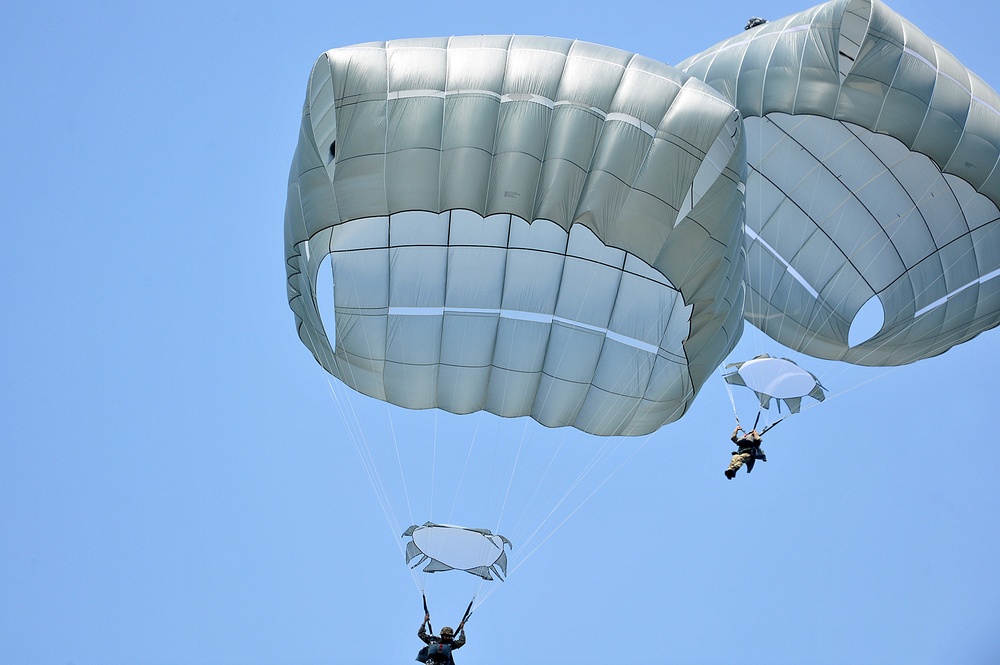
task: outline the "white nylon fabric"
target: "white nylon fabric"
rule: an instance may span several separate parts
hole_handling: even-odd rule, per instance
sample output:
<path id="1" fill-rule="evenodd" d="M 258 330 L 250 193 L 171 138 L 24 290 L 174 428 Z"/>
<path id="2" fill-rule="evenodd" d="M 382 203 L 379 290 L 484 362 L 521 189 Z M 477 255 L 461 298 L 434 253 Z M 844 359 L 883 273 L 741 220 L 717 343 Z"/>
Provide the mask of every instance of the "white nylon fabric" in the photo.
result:
<path id="1" fill-rule="evenodd" d="M 750 30 L 682 62 L 678 67 L 715 87 L 743 113 L 747 135 L 748 161 L 746 237 L 748 289 L 746 319 L 784 345 L 814 356 L 868 365 L 897 365 L 936 355 L 1000 323 L 1000 125 L 1000 97 L 953 56 L 878 0 L 836 0 Z M 850 326 L 863 306 L 874 296 L 880 300 L 885 317 L 882 329 L 868 340 L 849 342 Z"/>
<path id="2" fill-rule="evenodd" d="M 472 572 L 488 579 L 493 579 L 486 570 L 493 568 L 498 575 L 506 574 L 506 550 L 511 544 L 502 536 L 475 529 L 470 529 L 455 525 L 443 525 L 428 523 L 421 526 L 409 528 L 405 534 L 411 537 L 412 546 L 408 546 L 408 563 L 419 556 L 414 566 L 424 564 L 427 558 L 432 560 L 425 568 L 426 572 L 440 572 L 453 569 Z"/>
<path id="3" fill-rule="evenodd" d="M 799 413 L 803 397 L 809 396 L 820 402 L 825 401 L 825 389 L 815 376 L 788 359 L 771 357 L 765 353 L 751 360 L 726 365 L 734 370 L 722 376 L 728 384 L 747 387 L 756 393 L 762 409 L 769 409 L 772 399 L 778 403 L 779 412 L 783 401 L 791 413 Z"/>
<path id="4" fill-rule="evenodd" d="M 504 416 L 531 416 L 546 426 L 572 426 L 596 435 L 641 435 L 679 418 L 742 333 L 743 296 L 742 211 L 745 150 L 739 114 L 712 89 L 666 65 L 615 49 L 557 38 L 484 36 L 404 40 L 333 49 L 319 58 L 310 79 L 299 142 L 291 169 L 285 228 L 289 299 L 303 341 L 327 370 L 358 391 L 407 408 L 440 408 L 460 414 L 483 409 Z M 316 298 L 319 266 L 331 256 L 335 304 L 323 321 Z"/>
<path id="5" fill-rule="evenodd" d="M 746 386 L 755 391 L 767 394 L 775 398 L 785 399 L 806 396 L 816 388 L 817 382 L 813 375 L 787 360 L 779 358 L 757 358 L 741 364 L 738 371 L 744 381 Z"/>

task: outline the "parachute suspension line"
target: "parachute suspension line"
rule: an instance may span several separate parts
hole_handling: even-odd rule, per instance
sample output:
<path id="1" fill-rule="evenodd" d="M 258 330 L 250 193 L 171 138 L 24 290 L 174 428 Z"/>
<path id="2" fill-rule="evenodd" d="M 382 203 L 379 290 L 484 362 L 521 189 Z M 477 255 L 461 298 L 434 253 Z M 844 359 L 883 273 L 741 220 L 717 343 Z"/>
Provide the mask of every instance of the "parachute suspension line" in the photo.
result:
<path id="1" fill-rule="evenodd" d="M 735 418 L 738 426 L 739 423 L 739 417 L 737 408 L 735 404 L 735 400 L 732 389 L 728 381 L 723 378 L 723 385 L 724 385 L 734 412 Z M 725 372 L 724 368 L 720 367 L 720 374 L 725 378 Z"/>
<path id="2" fill-rule="evenodd" d="M 405 549 L 399 536 L 402 532 L 402 528 L 392 509 L 388 494 L 366 437 L 347 387 L 341 383 L 342 394 L 339 399 L 328 377 L 327 382 L 335 402 L 340 410 L 344 422 L 349 424 L 349 430 L 356 453 L 361 461 L 367 477 L 388 524 L 393 542 L 400 551 L 401 555 L 405 557 Z M 388 404 L 386 404 L 386 412 L 403 487 L 408 512 L 411 516 L 412 525 L 412 511 L 400 460 L 397 440 Z M 330 277 L 334 283 L 334 321 L 336 321 L 336 277 L 331 263 Z M 364 337 L 369 357 L 373 357 L 370 336 L 366 333 Z M 422 589 L 417 573 L 410 569 L 411 578 L 418 589 Z M 351 420 L 347 419 L 344 403 L 348 406 L 351 414 Z M 353 382 L 353 366 L 347 363 Z"/>
<path id="3" fill-rule="evenodd" d="M 570 519 L 606 484 L 645 446 L 652 437 L 652 433 L 643 437 L 642 442 L 595 488 L 539 542 L 526 554 L 518 557 L 517 561 L 508 573 L 513 573 L 522 565 Z M 480 602 L 481 606 L 485 601 L 498 587 L 494 585 L 487 589 L 485 594 Z M 541 528 L 540 525 L 526 541 L 526 546 Z M 549 512 L 542 524 L 548 520 L 558 507 L 558 505 Z M 572 490 L 568 490 L 564 497 L 568 496 Z M 581 476 L 586 475 L 586 471 Z"/>
<path id="4" fill-rule="evenodd" d="M 609 456 L 609 448 L 611 447 L 609 442 L 602 442 L 600 446 L 583 469 L 565 491 L 559 500 L 542 521 L 541 525 L 529 536 L 528 541 L 532 538 L 558 508 L 567 501 L 576 489 L 588 475 L 596 469 L 603 460 Z"/>
<path id="5" fill-rule="evenodd" d="M 591 475 L 603 460 L 610 456 L 610 452 L 618 447 L 606 442 L 601 444 L 598 450 L 541 522 L 523 542 L 519 541 L 519 550 L 524 551 L 549 522 L 554 514 L 569 500 L 585 478 Z M 544 479 L 552 468 L 565 441 L 565 434 L 541 477 L 536 483 L 531 493 L 531 501 L 523 506 L 514 524 L 515 531 L 520 528 L 528 506 L 532 503 L 540 488 Z M 607 476 L 594 491 L 578 504 L 568 516 L 559 524 L 551 528 L 544 537 L 530 552 L 537 550 L 559 527 L 582 507 L 586 501 L 616 473 L 617 469 Z M 516 475 L 524 440 L 523 435 L 514 469 L 508 487 L 508 493 Z M 619 378 L 624 378 L 629 369 L 630 365 L 626 364 L 621 367 Z M 633 380 L 637 380 L 641 369 L 635 365 L 631 365 L 634 374 Z M 501 520 L 506 510 L 507 496 L 505 496 L 501 513 Z M 655 332 L 657 324 L 654 320 L 650 324 L 650 333 Z M 642 403 L 638 400 L 632 410 L 633 415 Z M 500 531 L 500 521 L 498 520 L 497 531 Z M 609 413 L 608 418 L 613 417 Z"/>
<path id="6" fill-rule="evenodd" d="M 398 441 L 392 416 L 390 407 L 387 403 L 385 406 L 387 420 L 389 425 L 391 437 L 393 442 L 395 458 L 397 463 L 397 468 L 402 486 L 406 505 L 410 523 L 414 523 L 413 519 L 412 508 L 402 462 L 400 455 Z"/>
<path id="7" fill-rule="evenodd" d="M 900 369 L 903 366 L 891 366 L 887 367 L 882 367 L 883 371 L 876 374 L 856 383 L 852 384 L 836 393 L 828 393 L 826 397 L 827 402 L 842 396 L 873 382 L 877 381 L 894 372 Z M 819 404 L 814 402 L 803 406 L 801 410 L 804 411 L 810 408 L 813 408 Z M 843 368 L 839 373 L 834 374 L 834 378 L 842 376 L 847 372 L 849 368 Z"/>
<path id="8" fill-rule="evenodd" d="M 358 433 L 358 437 L 352 437 L 356 452 L 361 460 L 373 490 L 386 518 L 393 540 L 400 552 L 405 558 L 405 549 L 399 536 L 403 530 L 395 514 L 377 464 L 361 425 L 348 388 L 341 383 L 341 402 L 348 405 L 353 419 L 354 430 Z M 398 448 L 398 443 L 389 405 L 385 404 L 386 416 L 393 442 L 395 455 L 411 525 L 412 523 L 412 509 Z M 369 357 L 373 357 L 371 336 L 366 332 L 364 339 Z M 411 578 L 418 589 L 422 589 L 417 572 L 410 568 Z M 336 280 L 332 263 L 330 274 L 334 284 L 334 298 L 336 298 Z M 353 377 L 353 365 L 346 363 L 352 378 L 352 383 L 357 384 Z M 334 395 L 332 385 L 328 378 L 328 383 Z"/>
<path id="9" fill-rule="evenodd" d="M 559 508 L 568 501 L 585 478 L 590 475 L 599 464 L 610 455 L 609 449 L 613 446 L 609 442 L 604 442 L 576 478 L 564 492 L 560 498 L 529 536 L 525 538 L 521 548 L 528 548 L 535 537 L 539 534 Z M 547 532 L 539 544 L 529 552 L 532 553 L 553 535 L 558 528 L 575 513 L 633 456 L 648 440 L 651 435 L 647 435 L 643 441 L 631 455 L 614 470 L 582 501 L 576 506 L 564 520 Z"/>
<path id="10" fill-rule="evenodd" d="M 548 476 L 566 441 L 566 432 L 563 431 L 558 445 L 551 455 L 545 468 L 524 504 L 511 529 L 511 533 L 519 533 L 520 529 L 526 518 L 528 506 L 535 505 L 535 498 Z"/>
<path id="11" fill-rule="evenodd" d="M 405 549 L 398 535 L 402 530 L 393 511 L 379 471 L 352 402 L 345 386 L 341 384 L 340 395 L 328 377 L 327 382 L 331 398 L 341 416 L 350 439 L 377 501 L 385 518 L 392 540 L 400 551 L 400 556 L 405 556 Z M 416 588 L 422 589 L 416 573 L 411 569 L 410 574 Z"/>
<path id="12" fill-rule="evenodd" d="M 387 500 L 387 495 L 369 446 L 352 405 L 346 395 L 338 395 L 332 383 L 327 379 L 332 400 L 340 413 L 366 476 L 371 484 L 373 491 L 387 521 L 390 530 L 393 534 L 393 540 L 398 541 L 394 534 L 398 529 L 398 523 Z"/>
<path id="13" fill-rule="evenodd" d="M 438 441 L 439 409 L 434 409 L 434 425 L 432 437 L 432 452 L 430 494 L 430 498 L 429 515 L 434 516 L 434 503 L 436 491 L 437 447 Z"/>
<path id="14" fill-rule="evenodd" d="M 456 488 L 451 507 L 448 514 L 448 523 L 452 521 L 461 491 L 471 458 L 477 442 L 481 423 L 481 419 L 477 419 L 476 426 L 471 441 L 466 453 L 466 457 Z"/>
<path id="15" fill-rule="evenodd" d="M 514 460 L 513 467 L 509 475 L 507 486 L 500 508 L 495 531 L 500 533 L 500 527 L 510 494 L 510 491 L 516 476 L 527 433 L 528 424 L 526 418 L 522 430 L 517 453 Z"/>
<path id="16" fill-rule="evenodd" d="M 412 505 L 406 480 L 406 476 L 401 459 L 399 448 L 398 439 L 396 435 L 394 422 L 392 417 L 390 404 L 384 404 L 393 444 L 394 453 L 397 465 L 397 469 L 402 487 L 410 524 L 415 524 L 412 512 Z M 405 558 L 405 549 L 402 543 L 400 536 L 402 529 L 401 525 L 397 523 L 393 532 L 394 539 L 402 554 Z M 414 568 L 410 568 L 409 572 L 415 584 L 423 594 L 425 589 L 419 574 Z"/>

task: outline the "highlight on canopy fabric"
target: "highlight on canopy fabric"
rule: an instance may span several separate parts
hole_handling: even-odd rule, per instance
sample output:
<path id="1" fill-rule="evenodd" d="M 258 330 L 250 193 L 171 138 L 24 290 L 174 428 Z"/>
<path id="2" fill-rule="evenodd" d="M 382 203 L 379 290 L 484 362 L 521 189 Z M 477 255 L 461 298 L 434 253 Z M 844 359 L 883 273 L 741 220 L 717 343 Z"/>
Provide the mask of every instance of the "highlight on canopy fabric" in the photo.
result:
<path id="1" fill-rule="evenodd" d="M 715 90 L 671 67 L 631 53 L 577 41 L 543 37 L 477 36 L 376 42 L 334 49 L 320 56 L 310 77 L 299 141 L 290 173 L 285 227 L 289 299 L 302 340 L 324 368 L 358 392 L 411 409 L 437 408 L 461 414 L 482 410 L 509 417 L 528 415 L 549 427 L 571 426 L 596 435 L 643 435 L 679 418 L 742 333 L 743 285 L 742 220 L 745 150 L 739 114 Z M 321 315 L 316 296 L 320 265 L 331 256 L 334 307 Z"/>
<path id="2" fill-rule="evenodd" d="M 495 576 L 503 581 L 506 576 L 507 560 L 506 549 L 511 547 L 510 541 L 503 536 L 494 534 L 488 530 L 427 522 L 421 526 L 411 525 L 401 536 L 412 538 L 406 545 L 406 564 L 419 557 L 413 568 L 427 562 L 422 571 L 427 573 L 460 570 L 492 582 Z"/>
<path id="3" fill-rule="evenodd" d="M 726 369 L 735 368 L 722 377 L 731 385 L 744 386 L 754 391 L 760 401 L 761 408 L 769 410 L 771 400 L 774 399 L 780 413 L 782 401 L 791 413 L 799 413 L 803 396 L 808 396 L 821 402 L 825 400 L 825 389 L 817 377 L 790 360 L 762 354 L 749 361 L 727 364 Z"/>
<path id="4" fill-rule="evenodd" d="M 1000 323 L 1000 96 L 938 44 L 878 0 L 834 0 L 794 15 L 757 26 L 680 63 L 678 67 L 712 85 L 737 107 L 745 118 L 748 163 L 746 237 L 748 291 L 745 318 L 785 346 L 814 356 L 866 365 L 900 365 L 938 354 Z"/>

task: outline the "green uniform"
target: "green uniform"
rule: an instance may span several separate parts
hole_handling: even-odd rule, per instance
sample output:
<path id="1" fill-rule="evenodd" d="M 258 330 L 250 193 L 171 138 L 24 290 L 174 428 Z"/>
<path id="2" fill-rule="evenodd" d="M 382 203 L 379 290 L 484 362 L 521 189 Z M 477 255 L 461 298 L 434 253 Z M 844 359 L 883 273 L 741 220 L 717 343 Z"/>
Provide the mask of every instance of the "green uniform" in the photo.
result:
<path id="1" fill-rule="evenodd" d="M 730 464 L 725 473 L 728 479 L 733 479 L 740 468 L 746 465 L 749 474 L 756 460 L 766 461 L 766 457 L 760 446 L 762 440 L 760 435 L 755 431 L 748 432 L 742 437 L 738 437 L 739 427 L 733 433 L 731 437 L 732 442 L 738 446 L 738 450 L 733 452 Z"/>

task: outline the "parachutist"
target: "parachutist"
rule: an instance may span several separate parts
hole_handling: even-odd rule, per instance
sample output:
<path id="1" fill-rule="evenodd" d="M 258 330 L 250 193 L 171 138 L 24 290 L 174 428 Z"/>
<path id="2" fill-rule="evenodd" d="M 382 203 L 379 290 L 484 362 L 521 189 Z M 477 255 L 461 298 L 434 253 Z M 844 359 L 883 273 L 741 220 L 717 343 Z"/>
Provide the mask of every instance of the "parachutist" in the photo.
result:
<path id="1" fill-rule="evenodd" d="M 759 17 L 751 17 L 747 22 L 744 30 L 749 30 L 751 29 L 767 23 L 767 20 Z"/>
<path id="2" fill-rule="evenodd" d="M 766 462 L 766 456 L 760 447 L 762 440 L 761 434 L 754 429 L 747 432 L 738 425 L 731 436 L 731 441 L 737 445 L 738 450 L 733 452 L 729 467 L 725 472 L 726 477 L 731 480 L 742 466 L 746 465 L 748 474 L 752 471 L 755 461 L 760 460 Z M 739 432 L 745 432 L 743 436 L 739 436 Z"/>
<path id="3" fill-rule="evenodd" d="M 427 645 L 420 650 L 416 659 L 420 662 L 435 665 L 456 665 L 451 652 L 462 647 L 467 642 L 464 630 L 464 621 L 458 627 L 459 637 L 454 640 L 454 630 L 447 626 L 442 628 L 440 636 L 428 634 L 429 620 L 429 614 L 425 613 L 424 619 L 419 628 L 418 637 Z"/>

